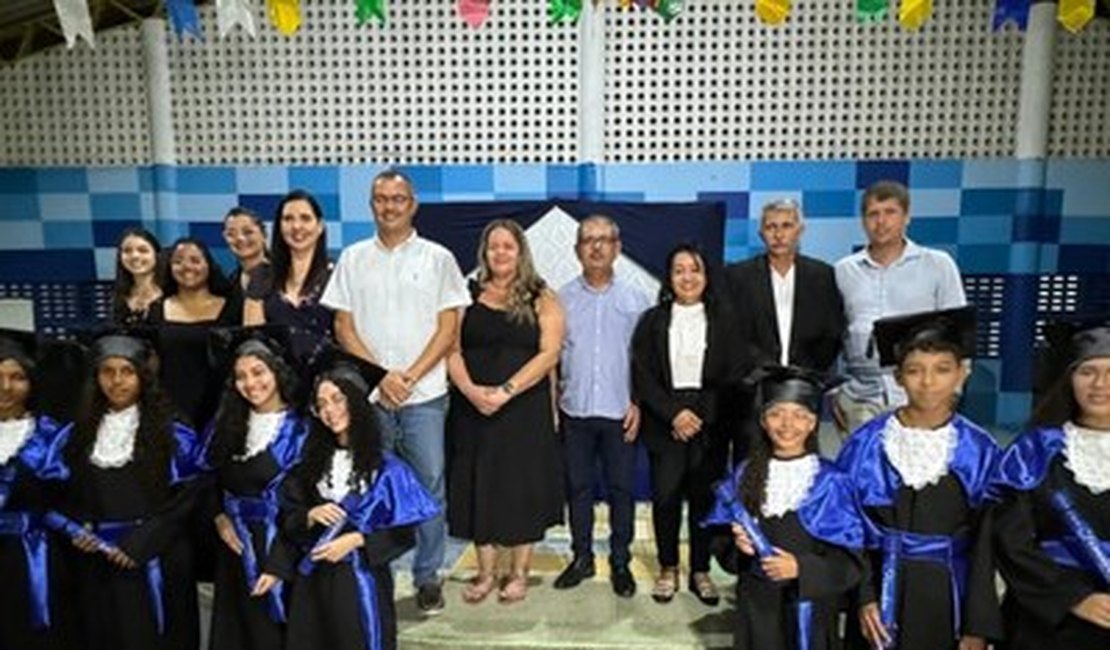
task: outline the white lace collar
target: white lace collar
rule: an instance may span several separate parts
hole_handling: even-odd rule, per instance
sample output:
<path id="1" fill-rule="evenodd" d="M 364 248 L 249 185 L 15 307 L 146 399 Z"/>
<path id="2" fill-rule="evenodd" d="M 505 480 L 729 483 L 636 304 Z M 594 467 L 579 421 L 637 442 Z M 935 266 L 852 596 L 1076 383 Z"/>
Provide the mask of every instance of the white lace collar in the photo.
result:
<path id="1" fill-rule="evenodd" d="M 816 454 L 808 454 L 803 456 L 787 460 L 771 459 L 769 463 L 766 488 L 766 498 L 762 508 L 762 514 L 766 517 L 779 517 L 798 508 L 810 491 L 820 466 L 820 462 Z"/>
<path id="2" fill-rule="evenodd" d="M 234 458 L 238 461 L 245 461 L 266 450 L 276 437 L 286 416 L 285 409 L 274 412 L 263 413 L 252 410 L 249 416 L 244 453 Z"/>
<path id="3" fill-rule="evenodd" d="M 35 429 L 35 419 L 29 415 L 24 418 L 0 421 L 0 466 L 5 465 L 20 451 Z"/>
<path id="4" fill-rule="evenodd" d="M 324 499 L 337 503 L 347 496 L 351 489 L 350 480 L 353 469 L 353 455 L 349 449 L 337 449 L 332 457 L 329 468 L 317 484 L 317 490 Z M 365 488 L 365 481 L 360 481 L 358 487 L 360 492 Z"/>
<path id="5" fill-rule="evenodd" d="M 947 473 L 958 440 L 956 431 L 951 422 L 935 429 L 914 428 L 903 425 L 895 414 L 890 414 L 883 432 L 883 448 L 887 458 L 900 475 L 904 485 L 918 491 L 928 485 L 938 483 Z"/>
<path id="6" fill-rule="evenodd" d="M 1066 457 L 1065 464 L 1075 477 L 1076 481 L 1097 495 L 1110 490 L 1110 432 L 1081 427 L 1071 422 L 1066 422 L 1063 427 L 1065 434 L 1065 447 L 1063 452 Z"/>
<path id="7" fill-rule="evenodd" d="M 95 443 L 90 458 L 91 463 L 103 469 L 121 467 L 132 460 L 140 418 L 139 409 L 137 404 L 120 411 L 105 413 L 98 428 Z"/>

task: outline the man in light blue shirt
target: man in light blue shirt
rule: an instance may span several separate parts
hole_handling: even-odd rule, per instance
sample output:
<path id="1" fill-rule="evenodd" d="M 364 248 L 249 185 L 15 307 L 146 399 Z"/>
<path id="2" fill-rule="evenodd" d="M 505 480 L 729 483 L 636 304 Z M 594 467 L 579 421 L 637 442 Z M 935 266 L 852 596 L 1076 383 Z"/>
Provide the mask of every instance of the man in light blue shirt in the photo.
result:
<path id="1" fill-rule="evenodd" d="M 574 560 L 553 583 L 556 589 L 569 589 L 595 574 L 592 544 L 595 468 L 600 460 L 608 486 L 611 530 L 610 545 L 611 584 L 615 593 L 625 598 L 635 594 L 635 583 L 628 567 L 634 522 L 633 484 L 636 453 L 635 442 L 639 427 L 640 411 L 630 398 L 630 351 L 632 334 L 641 314 L 650 306 L 647 295 L 614 277 L 614 264 L 621 251 L 618 226 L 606 216 L 593 215 L 580 222 L 575 250 L 584 272 L 561 289 L 558 295 L 566 313 L 566 334 L 561 356 L 560 408 L 563 433 Z"/>
<path id="2" fill-rule="evenodd" d="M 883 317 L 961 307 L 967 303 L 958 268 L 946 252 L 917 245 L 905 236 L 909 221 L 909 192 L 903 184 L 891 181 L 879 181 L 866 190 L 862 200 L 862 224 L 868 240 L 867 246 L 837 262 L 835 272 L 837 286 L 842 296 L 848 326 L 845 335 L 843 354 L 848 381 L 841 386 L 834 402 L 836 418 L 843 434 L 847 435 L 875 416 L 905 403 L 905 396 L 891 374 L 880 369 L 877 355 L 872 352 L 871 337 L 873 321 Z"/>

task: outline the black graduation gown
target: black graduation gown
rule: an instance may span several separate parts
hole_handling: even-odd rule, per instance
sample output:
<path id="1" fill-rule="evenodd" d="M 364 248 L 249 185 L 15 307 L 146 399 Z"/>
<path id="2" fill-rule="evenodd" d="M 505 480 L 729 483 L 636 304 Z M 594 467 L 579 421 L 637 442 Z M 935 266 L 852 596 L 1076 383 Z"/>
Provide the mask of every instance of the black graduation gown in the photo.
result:
<path id="1" fill-rule="evenodd" d="M 136 458 L 119 468 L 99 468 L 87 460 L 74 467 L 69 485 L 69 518 L 81 524 L 93 524 L 93 532 L 106 536 L 98 527 L 101 522 L 142 521 L 139 525 L 118 539 L 117 546 L 138 564 L 138 569 L 120 569 L 99 553 L 81 553 L 76 565 L 77 603 L 81 618 L 82 648 L 86 650 L 197 650 L 199 643 L 199 622 L 197 593 L 193 579 L 192 552 L 189 537 L 185 534 L 203 479 L 196 476 L 196 434 L 186 427 L 175 423 L 176 452 L 167 473 L 171 476 L 170 483 L 153 492 L 144 480 L 142 461 Z M 161 568 L 164 629 L 160 635 L 156 622 L 155 603 L 148 582 L 147 563 L 156 558 Z"/>
<path id="2" fill-rule="evenodd" d="M 998 453 L 987 433 L 957 414 L 953 421 L 960 439 L 948 472 L 938 482 L 916 490 L 902 484 L 883 452 L 880 440 L 887 419 L 892 413 L 876 418 L 855 432 L 837 462 L 856 484 L 865 515 L 874 526 L 906 532 L 964 538 L 968 546 L 968 573 L 960 611 L 960 636 L 976 636 L 994 640 L 1001 636 L 1001 622 L 990 542 L 991 523 L 984 500 Z M 899 565 L 896 645 L 899 650 L 952 650 L 958 647 L 950 572 L 943 564 L 927 561 L 903 560 Z M 871 650 L 858 627 L 858 605 L 880 601 L 884 554 L 870 543 L 864 575 L 848 614 L 847 647 Z M 885 493 L 887 505 L 869 505 L 869 494 Z M 887 485 L 862 484 L 882 475 Z"/>
<path id="3" fill-rule="evenodd" d="M 243 560 L 220 540 L 216 557 L 215 590 L 210 638 L 210 650 L 268 650 L 284 647 L 285 624 L 274 617 L 271 608 L 278 607 L 270 599 L 277 599 L 282 609 L 278 610 L 283 617 L 288 603 L 288 586 L 283 583 L 274 596 L 252 597 L 246 580 Z M 216 484 L 206 499 L 205 517 L 210 523 L 217 514 L 224 511 L 224 495 L 262 499 L 277 505 L 279 484 L 298 457 L 306 434 L 302 421 L 294 415 L 287 415 L 269 448 L 245 460 L 232 460 L 216 470 Z M 249 531 L 254 555 L 260 571 L 273 573 L 272 565 L 279 557 L 292 551 L 280 547 L 289 541 L 283 536 L 275 534 L 272 544 L 267 549 L 267 527 L 264 521 L 247 517 L 243 523 Z M 281 526 L 275 511 L 274 532 Z"/>
<path id="4" fill-rule="evenodd" d="M 340 534 L 357 530 L 364 535 L 364 546 L 356 550 L 361 564 L 372 579 L 377 607 L 370 615 L 376 617 L 380 632 L 378 648 L 392 650 L 397 647 L 397 630 L 392 577 L 388 564 L 415 546 L 415 524 L 434 516 L 437 510 L 434 500 L 420 484 L 411 470 L 390 454 L 385 454 L 380 468 L 371 485 L 358 499 L 358 507 L 348 509 L 348 520 Z M 288 614 L 286 650 L 368 650 L 358 578 L 351 560 L 337 563 L 316 562 L 306 577 L 290 564 L 274 563 L 279 576 L 292 581 Z M 326 501 L 315 487 L 319 477 L 311 478 L 294 469 L 282 486 L 283 532 L 307 554 L 325 529 L 319 526 L 307 527 L 307 511 Z"/>
<path id="5" fill-rule="evenodd" d="M 1094 576 L 1082 570 L 1057 564 L 1041 550 L 1040 541 L 1058 540 L 1065 536 L 1066 530 L 1048 500 L 1053 491 L 1064 489 L 1078 512 L 1101 540 L 1110 540 L 1110 491 L 1097 495 L 1078 483 L 1058 450 L 1040 454 L 1045 469 L 1034 488 L 1015 490 L 1013 484 L 1000 486 L 1001 502 L 994 507 L 993 518 L 998 567 L 1007 583 L 1007 593 L 1002 605 L 1006 639 L 999 647 L 1014 650 L 1105 650 L 1110 647 L 1110 631 L 1071 615 L 1070 609 L 1092 593 L 1107 591 L 1107 586 L 1098 584 Z M 1031 452 L 1033 438 L 1054 434 L 1059 430 L 1040 430 L 1026 434 L 1006 452 L 1000 473 L 1005 474 L 1010 461 Z"/>
<path id="6" fill-rule="evenodd" d="M 66 650 L 77 647 L 74 610 L 68 606 L 71 587 L 66 554 L 66 541 L 53 535 L 40 525 L 34 524 L 22 534 L 15 534 L 14 529 L 18 521 L 36 517 L 58 504 L 60 483 L 68 473 L 61 459 L 59 429 L 49 418 L 40 417 L 35 420 L 35 430 L 16 454 L 0 467 L 0 482 L 7 484 L 8 496 L 0 510 L 0 527 L 6 530 L 0 534 L 0 576 L 5 577 L 0 593 L 0 650 Z M 40 544 L 46 549 L 41 568 L 46 575 L 48 627 L 41 627 L 34 622 L 29 577 L 33 568 L 29 566 L 26 548 L 35 549 Z"/>

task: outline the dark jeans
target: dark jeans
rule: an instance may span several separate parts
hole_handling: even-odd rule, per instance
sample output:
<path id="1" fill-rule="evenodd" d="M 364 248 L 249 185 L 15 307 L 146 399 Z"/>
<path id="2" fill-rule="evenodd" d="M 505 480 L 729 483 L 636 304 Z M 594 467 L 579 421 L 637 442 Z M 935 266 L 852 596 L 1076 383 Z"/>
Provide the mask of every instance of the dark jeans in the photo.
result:
<path id="1" fill-rule="evenodd" d="M 632 540 L 634 507 L 633 497 L 636 445 L 624 442 L 622 421 L 603 418 L 575 418 L 562 414 L 561 419 L 564 436 L 564 449 L 573 551 L 576 558 L 592 558 L 594 497 L 597 468 L 600 463 L 606 483 L 610 513 L 610 562 L 612 566 L 626 566 L 630 560 L 630 544 Z"/>

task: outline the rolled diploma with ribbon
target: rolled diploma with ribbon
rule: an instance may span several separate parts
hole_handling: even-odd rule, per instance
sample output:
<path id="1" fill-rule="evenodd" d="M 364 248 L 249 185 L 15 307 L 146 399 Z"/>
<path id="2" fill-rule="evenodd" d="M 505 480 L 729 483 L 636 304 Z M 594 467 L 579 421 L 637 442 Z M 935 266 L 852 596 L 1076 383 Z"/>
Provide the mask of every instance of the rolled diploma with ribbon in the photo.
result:
<path id="1" fill-rule="evenodd" d="M 1080 516 L 1071 500 L 1065 492 L 1058 490 L 1052 493 L 1050 500 L 1051 504 L 1060 516 L 1065 526 L 1073 536 L 1078 550 L 1082 552 L 1081 559 L 1086 560 L 1088 567 L 1096 571 L 1104 584 L 1110 586 L 1110 559 L 1101 547 L 1101 541 L 1085 520 Z"/>

